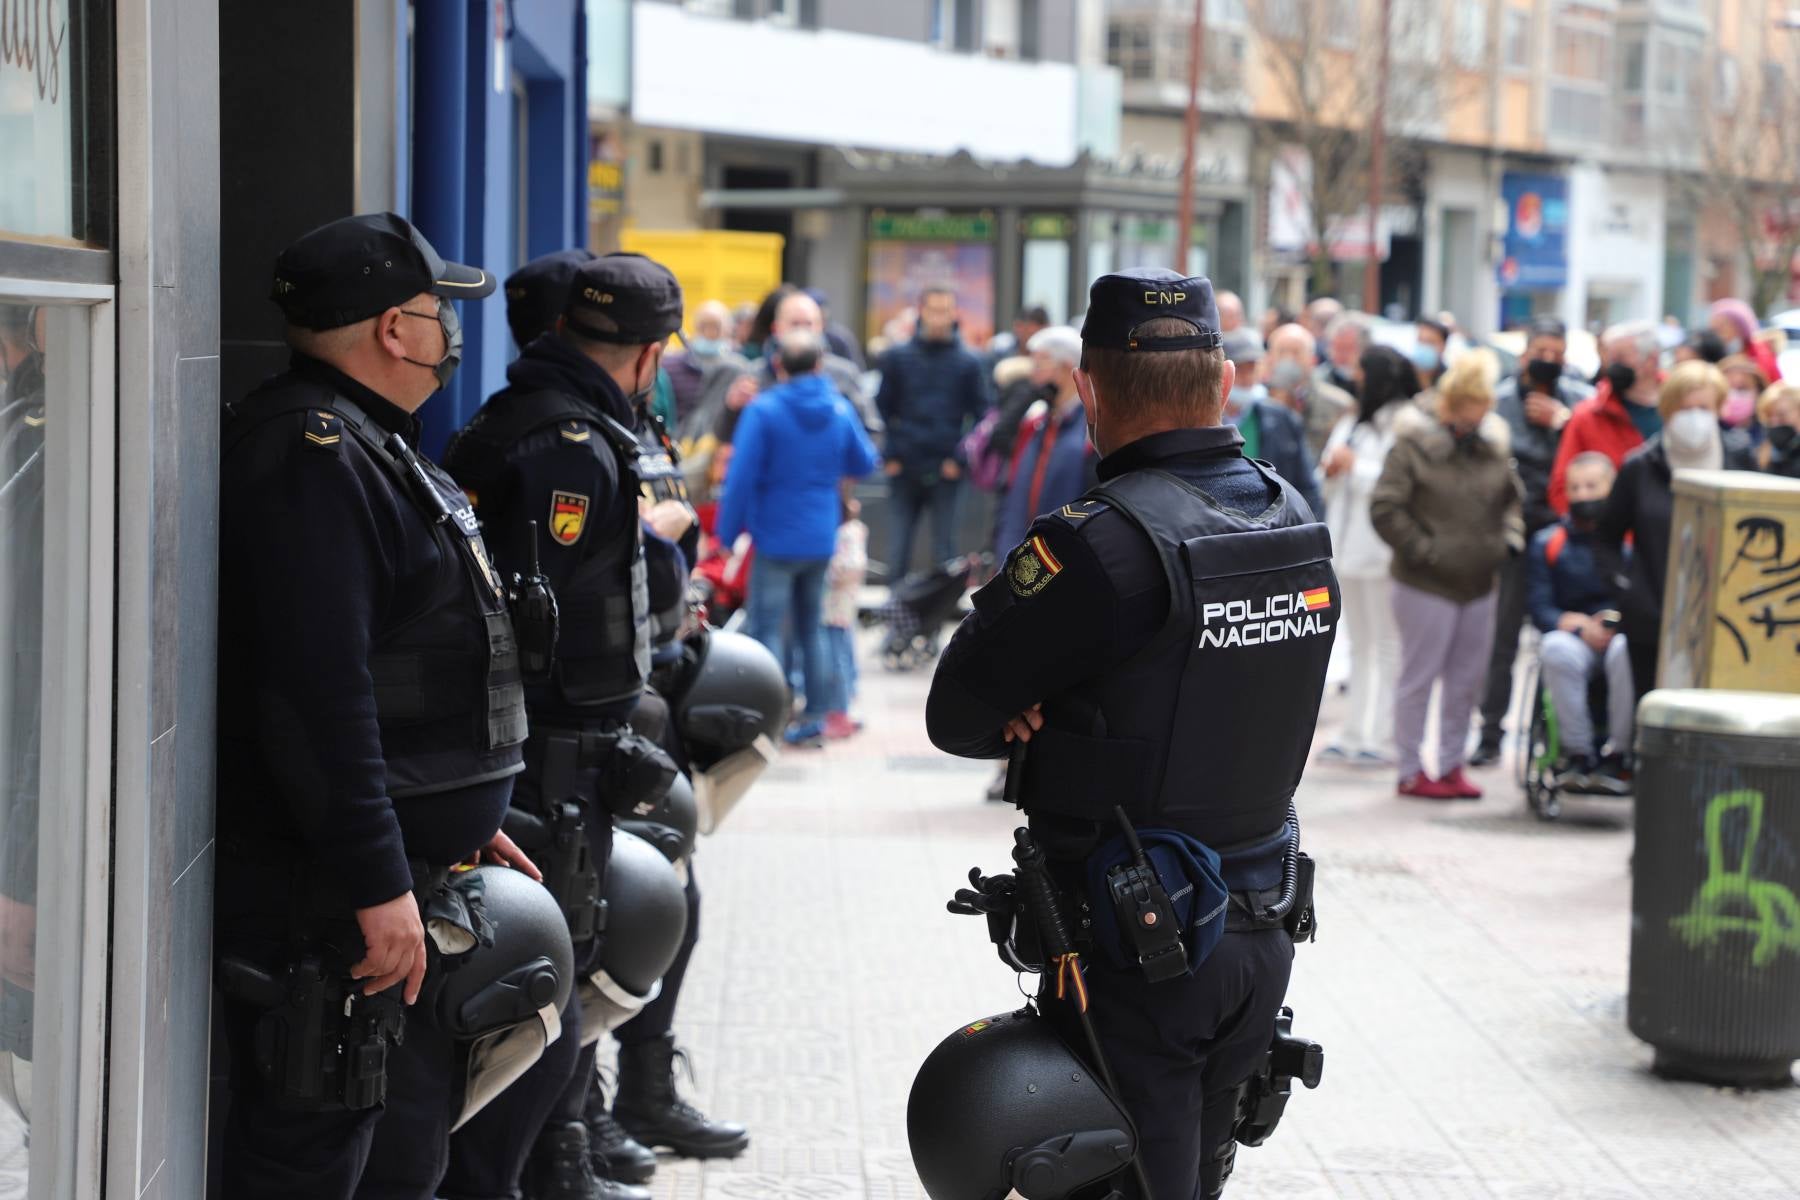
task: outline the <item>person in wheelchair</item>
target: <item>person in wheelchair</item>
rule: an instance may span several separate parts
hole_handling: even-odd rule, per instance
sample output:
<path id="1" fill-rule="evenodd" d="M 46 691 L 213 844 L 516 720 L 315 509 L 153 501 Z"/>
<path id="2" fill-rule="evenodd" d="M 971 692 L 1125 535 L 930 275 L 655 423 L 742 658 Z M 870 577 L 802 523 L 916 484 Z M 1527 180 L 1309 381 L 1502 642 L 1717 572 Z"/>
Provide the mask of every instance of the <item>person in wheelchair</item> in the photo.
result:
<path id="1" fill-rule="evenodd" d="M 1529 551 L 1527 594 L 1530 617 L 1542 633 L 1539 668 L 1561 728 L 1562 757 L 1555 767 L 1556 786 L 1565 791 L 1623 795 L 1630 791 L 1625 751 L 1630 747 L 1636 695 L 1626 642 L 1616 631 L 1619 580 L 1622 576 L 1616 553 L 1595 532 L 1617 471 L 1602 452 L 1586 452 L 1572 460 L 1566 475 L 1570 503 L 1568 516 L 1536 534 Z M 1606 709 L 1611 751 L 1601 758 L 1589 699 L 1591 682 L 1603 672 L 1606 684 Z"/>

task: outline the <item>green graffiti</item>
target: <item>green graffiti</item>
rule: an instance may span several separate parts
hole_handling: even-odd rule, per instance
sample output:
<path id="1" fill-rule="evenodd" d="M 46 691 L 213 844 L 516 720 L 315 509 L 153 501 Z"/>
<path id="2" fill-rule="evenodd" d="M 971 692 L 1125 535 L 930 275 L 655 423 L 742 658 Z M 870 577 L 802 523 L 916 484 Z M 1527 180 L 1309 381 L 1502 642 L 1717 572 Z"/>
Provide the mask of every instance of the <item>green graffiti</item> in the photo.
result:
<path id="1" fill-rule="evenodd" d="M 1712 946 L 1729 934 L 1755 934 L 1752 965 L 1765 968 L 1784 950 L 1800 953 L 1800 904 L 1792 890 L 1776 883 L 1751 877 L 1750 870 L 1763 819 L 1764 797 L 1760 791 L 1740 790 L 1716 795 L 1708 804 L 1704 823 L 1709 872 L 1686 913 L 1669 921 L 1672 929 L 1693 949 Z M 1726 869 L 1723 827 L 1728 815 L 1742 810 L 1745 836 L 1736 869 Z"/>

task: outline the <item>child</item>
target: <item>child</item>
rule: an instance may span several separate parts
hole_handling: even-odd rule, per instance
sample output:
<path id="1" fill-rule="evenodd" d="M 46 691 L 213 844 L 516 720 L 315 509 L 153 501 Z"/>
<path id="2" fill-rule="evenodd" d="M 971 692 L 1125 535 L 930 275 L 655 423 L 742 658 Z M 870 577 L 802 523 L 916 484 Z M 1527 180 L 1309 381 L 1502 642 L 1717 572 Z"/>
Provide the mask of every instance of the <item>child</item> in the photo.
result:
<path id="1" fill-rule="evenodd" d="M 1542 676 L 1553 701 L 1561 732 L 1562 756 L 1555 769 L 1558 786 L 1571 791 L 1621 795 L 1629 793 L 1623 749 L 1631 744 L 1636 693 L 1626 641 L 1604 618 L 1609 612 L 1616 622 L 1618 565 L 1612 548 L 1594 533 L 1617 473 L 1607 455 L 1589 451 L 1572 459 L 1566 475 L 1570 512 L 1560 523 L 1540 531 L 1532 541 L 1527 566 L 1527 603 L 1532 620 L 1543 633 L 1540 660 Z M 1589 682 L 1603 670 L 1607 681 L 1609 733 L 1614 752 L 1600 760 L 1589 702 Z"/>
<path id="2" fill-rule="evenodd" d="M 834 552 L 829 565 L 822 613 L 828 656 L 838 675 L 838 693 L 844 708 L 828 713 L 824 727 L 827 738 L 846 738 L 861 730 L 861 724 L 850 717 L 848 710 L 855 697 L 858 678 L 854 641 L 859 599 L 866 575 L 868 529 L 859 519 L 860 502 L 849 494 L 849 483 L 845 484 Z"/>

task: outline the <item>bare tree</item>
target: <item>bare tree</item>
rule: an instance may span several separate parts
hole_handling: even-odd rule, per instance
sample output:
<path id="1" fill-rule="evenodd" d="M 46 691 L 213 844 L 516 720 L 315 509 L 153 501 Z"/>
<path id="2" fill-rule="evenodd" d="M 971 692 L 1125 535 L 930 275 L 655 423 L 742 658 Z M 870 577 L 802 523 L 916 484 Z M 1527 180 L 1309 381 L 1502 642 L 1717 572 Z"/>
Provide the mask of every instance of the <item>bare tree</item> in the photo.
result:
<path id="1" fill-rule="evenodd" d="M 1788 291 L 1793 263 L 1800 252 L 1800 35 L 1783 29 L 1743 58 L 1734 58 L 1715 48 L 1707 65 L 1710 77 L 1694 84 L 1699 102 L 1690 136 L 1680 139 L 1695 151 L 1685 166 L 1699 170 L 1685 179 L 1690 196 L 1702 206 L 1711 206 L 1729 220 L 1750 275 L 1750 302 L 1759 314 L 1769 311 Z"/>
<path id="2" fill-rule="evenodd" d="M 1360 210 L 1369 194 L 1369 133 L 1377 102 L 1378 16 L 1373 4 L 1350 0 L 1246 0 L 1246 14 L 1256 51 L 1286 118 L 1253 125 L 1265 152 L 1296 145 L 1310 162 L 1306 228 L 1313 294 L 1330 291 L 1334 264 L 1329 234 L 1334 223 Z M 1424 137 L 1440 124 L 1445 113 L 1478 91 L 1467 77 L 1445 63 L 1442 13 L 1445 7 L 1436 0 L 1392 0 L 1393 49 L 1386 116 L 1390 180 L 1418 177 L 1424 166 Z"/>

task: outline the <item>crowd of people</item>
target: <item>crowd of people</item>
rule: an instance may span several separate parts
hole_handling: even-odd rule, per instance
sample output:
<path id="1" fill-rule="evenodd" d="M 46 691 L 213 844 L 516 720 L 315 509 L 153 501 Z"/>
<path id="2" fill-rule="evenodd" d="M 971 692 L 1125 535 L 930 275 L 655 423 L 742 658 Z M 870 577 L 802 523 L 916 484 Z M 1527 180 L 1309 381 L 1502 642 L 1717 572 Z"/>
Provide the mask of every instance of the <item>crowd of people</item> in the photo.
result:
<path id="1" fill-rule="evenodd" d="M 1531 322 L 1517 358 L 1463 338 L 1449 313 L 1421 317 L 1401 346 L 1385 344 L 1381 322 L 1322 297 L 1297 314 L 1272 307 L 1253 325 L 1236 294 L 1217 295 L 1224 354 L 1236 369 L 1224 416 L 1243 438 L 1245 454 L 1270 464 L 1330 527 L 1345 598 L 1339 668 L 1351 714 L 1322 751 L 1326 761 L 1395 771 L 1401 794 L 1428 799 L 1476 798 L 1482 791 L 1466 771 L 1498 761 L 1513 704 L 1515 666 L 1524 631 L 1536 629 L 1544 679 L 1562 714 L 1562 787 L 1613 793 L 1629 788 L 1630 703 L 1654 684 L 1675 469 L 1731 468 L 1800 477 L 1800 384 L 1780 377 L 1781 334 L 1763 329 L 1742 300 L 1716 301 L 1705 326 L 1686 333 L 1651 321 L 1620 324 L 1599 335 L 1600 369 L 1585 377 L 1568 363 L 1568 332 L 1552 317 Z M 827 320 L 823 295 L 783 285 L 752 310 L 701 304 L 694 337 L 668 360 L 671 412 L 709 536 L 740 590 L 714 589 L 720 605 L 748 602 L 749 630 L 787 660 L 808 705 L 787 736 L 797 746 L 853 735 L 861 726 L 848 715 L 858 594 L 871 561 L 888 581 L 971 550 L 1002 562 L 1036 516 L 1077 500 L 1095 483 L 1098 458 L 1074 379 L 1082 358 L 1079 323 L 1055 324 L 1041 307 L 1026 308 L 985 348 L 961 340 L 957 295 L 931 286 L 871 344 L 865 372 L 854 337 Z M 849 484 L 877 472 L 886 478 L 886 541 L 870 560 Z M 987 544 L 961 545 L 958 514 L 968 489 L 993 495 Z M 1590 713 L 1588 678 L 1605 677 L 1609 700 Z M 1436 697 L 1437 734 L 1427 754 L 1426 719 Z"/>

